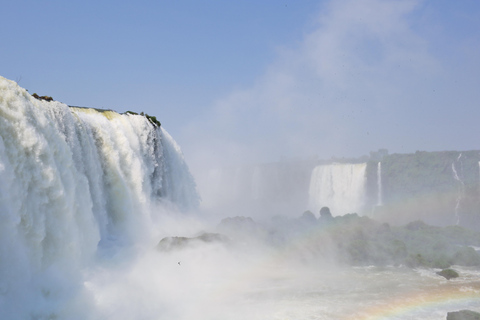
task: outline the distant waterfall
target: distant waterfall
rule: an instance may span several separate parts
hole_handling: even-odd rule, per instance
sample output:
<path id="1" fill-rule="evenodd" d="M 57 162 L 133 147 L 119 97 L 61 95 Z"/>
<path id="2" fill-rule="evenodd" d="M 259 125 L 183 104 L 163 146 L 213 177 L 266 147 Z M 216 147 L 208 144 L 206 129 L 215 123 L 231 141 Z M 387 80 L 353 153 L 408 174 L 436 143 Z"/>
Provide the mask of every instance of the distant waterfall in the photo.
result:
<path id="1" fill-rule="evenodd" d="M 383 205 L 382 182 L 381 174 L 382 174 L 381 166 L 381 162 L 378 162 L 377 169 L 377 189 L 378 187 L 377 194 L 377 206 L 381 206 Z"/>
<path id="2" fill-rule="evenodd" d="M 460 178 L 457 171 L 455 166 L 455 162 L 452 162 L 452 171 L 454 180 L 458 182 L 458 188 L 456 202 L 454 210 L 455 219 L 455 223 L 458 225 L 460 222 L 460 216 L 459 211 L 461 202 L 464 196 L 464 193 L 465 187 L 464 183 Z M 462 155 L 461 152 L 456 161 L 460 161 Z"/>
<path id="3" fill-rule="evenodd" d="M 345 164 L 333 163 L 335 164 L 317 166 L 312 173 L 309 190 L 310 208 L 317 212 L 320 208 L 325 206 L 329 207 L 333 215 L 342 215 L 348 213 L 360 213 L 365 203 L 365 199 L 366 169 L 367 163 L 355 164 Z"/>

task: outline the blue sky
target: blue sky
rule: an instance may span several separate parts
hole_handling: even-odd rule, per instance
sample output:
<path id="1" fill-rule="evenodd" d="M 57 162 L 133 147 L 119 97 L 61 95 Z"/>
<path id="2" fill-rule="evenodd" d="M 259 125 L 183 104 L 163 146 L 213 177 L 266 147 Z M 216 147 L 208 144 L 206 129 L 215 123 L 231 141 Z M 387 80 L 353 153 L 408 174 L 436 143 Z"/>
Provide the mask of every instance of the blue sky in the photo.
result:
<path id="1" fill-rule="evenodd" d="M 316 155 L 322 158 L 333 156 L 360 156 L 378 148 L 386 148 L 392 152 L 480 149 L 480 0 L 423 0 L 249 1 L 18 1 L 2 1 L 0 44 L 0 75 L 16 81 L 31 92 L 51 96 L 70 105 L 110 108 L 120 112 L 128 110 L 142 111 L 156 116 L 182 147 L 189 163 L 197 170 L 208 163 L 255 162 Z"/>

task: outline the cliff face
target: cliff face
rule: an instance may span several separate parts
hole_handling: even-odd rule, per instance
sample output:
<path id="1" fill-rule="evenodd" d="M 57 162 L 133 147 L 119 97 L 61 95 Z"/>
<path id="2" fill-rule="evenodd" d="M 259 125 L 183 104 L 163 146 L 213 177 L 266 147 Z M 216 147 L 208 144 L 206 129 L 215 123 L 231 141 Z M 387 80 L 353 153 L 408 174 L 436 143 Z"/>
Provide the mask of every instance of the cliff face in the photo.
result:
<path id="1" fill-rule="evenodd" d="M 383 205 L 375 208 L 374 213 L 379 217 L 400 222 L 404 222 L 412 218 L 424 220 L 428 222 L 442 225 L 451 224 L 458 224 L 469 227 L 480 226 L 480 190 L 479 186 L 480 178 L 479 169 L 480 151 L 468 151 L 418 152 L 411 154 L 394 154 L 385 156 L 381 161 L 382 172 L 381 173 Z"/>
<path id="2" fill-rule="evenodd" d="M 334 159 L 330 161 L 311 160 L 264 164 L 249 168 L 232 168 L 222 173 L 222 179 L 217 179 L 215 197 L 224 193 L 225 209 L 239 207 L 238 203 L 243 204 L 242 213 L 254 216 L 268 212 L 277 214 L 294 215 L 307 209 L 317 214 L 319 209 L 324 206 L 330 207 L 334 216 L 355 213 L 370 216 L 383 221 L 401 224 L 420 219 L 435 225 L 460 225 L 471 228 L 480 227 L 480 151 L 417 152 L 410 154 L 388 154 L 385 149 L 365 157 L 354 159 Z M 248 209 L 245 204 L 252 204 Z M 227 171 L 233 174 L 226 175 Z"/>

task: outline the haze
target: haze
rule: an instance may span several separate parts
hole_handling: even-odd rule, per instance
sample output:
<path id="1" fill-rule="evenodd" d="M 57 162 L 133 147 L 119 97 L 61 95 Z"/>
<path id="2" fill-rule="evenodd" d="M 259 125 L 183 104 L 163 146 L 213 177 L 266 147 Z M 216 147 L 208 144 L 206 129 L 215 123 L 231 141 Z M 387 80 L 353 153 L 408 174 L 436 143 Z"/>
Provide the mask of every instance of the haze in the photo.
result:
<path id="1" fill-rule="evenodd" d="M 140 1 L 125 3 L 110 1 L 15 1 L 2 2 L 0 42 L 0 75 L 13 80 L 31 93 L 50 96 L 69 105 L 148 113 L 156 116 L 181 147 L 202 194 L 212 168 L 249 164 L 251 168 L 260 163 L 297 158 L 357 157 L 383 147 L 391 153 L 478 149 L 480 109 L 480 1 L 419 0 L 243 1 Z M 294 210 L 279 203 L 289 216 L 270 219 L 266 228 L 246 203 L 233 209 L 229 203 L 219 212 L 188 215 L 173 213 L 144 193 L 139 193 L 139 204 L 147 198 L 153 205 L 126 211 L 129 219 L 117 223 L 132 235 L 132 245 L 94 243 L 97 228 L 76 223 L 76 210 L 93 211 L 81 201 L 89 189 L 83 176 L 71 181 L 83 181 L 84 190 L 55 178 L 59 191 L 50 196 L 42 190 L 45 178 L 31 184 L 21 183 L 32 176 L 41 177 L 42 167 L 30 156 L 31 170 L 3 170 L 5 196 L 1 212 L 12 213 L 2 226 L 1 251 L 6 258 L 0 266 L 0 312 L 14 319 L 22 313 L 36 319 L 132 319 L 303 319 L 380 318 L 398 310 L 398 319 L 441 319 L 451 310 L 470 308 L 480 310 L 478 295 L 480 288 L 478 267 L 461 266 L 459 281 L 446 282 L 433 268 L 403 268 L 405 260 L 382 260 L 379 268 L 369 266 L 383 246 L 400 242 L 368 238 L 379 234 L 389 235 L 390 226 L 371 222 L 372 229 L 328 233 L 330 225 L 317 222 L 319 211 L 301 216 L 304 208 Z M 75 169 L 69 149 L 56 149 L 56 143 L 63 146 L 60 130 L 48 127 L 58 138 L 42 145 L 54 165 L 58 152 L 69 161 L 58 164 L 62 172 Z M 46 103 L 8 93 L 0 102 L 4 105 L 30 109 Z M 186 237 L 187 247 L 163 253 L 157 245 L 166 237 Z M 115 224 L 114 213 L 127 197 L 115 191 L 102 213 Z M 26 128 L 7 122 L 14 129 L 1 131 L 5 136 L 39 127 L 44 132 L 43 122 L 25 116 Z M 199 243 L 194 239 L 205 231 L 226 235 L 234 241 Z M 36 262 L 44 245 L 59 257 L 38 267 Z M 352 240 L 352 254 L 343 256 L 335 250 L 340 239 Z M 234 218 L 227 233 L 218 227 L 221 216 L 255 216 Z M 80 249 L 88 247 L 84 259 L 70 259 L 71 245 Z M 101 177 L 108 162 L 91 166 L 94 178 Z M 16 156 L 10 162 L 14 168 L 23 153 L 1 149 L 2 154 Z M 183 158 L 179 155 L 164 161 L 184 170 Z M 167 191 L 185 186 L 176 174 Z M 144 181 L 129 167 L 125 167 L 126 177 Z M 370 221 L 353 214 L 336 220 Z M 50 204 L 55 210 L 37 210 L 36 202 Z M 66 208 L 60 195 L 72 196 L 71 208 Z M 341 260 L 359 256 L 352 269 Z M 28 221 L 16 207 L 28 206 Z M 139 165 L 137 169 L 155 172 L 153 166 Z M 131 132 L 118 125 L 114 131 L 122 134 Z M 11 150 L 22 148 L 22 143 L 9 143 Z M 422 257 L 412 244 L 411 257 Z M 32 201 L 22 202 L 20 195 L 29 195 Z M 409 312 L 421 301 L 429 304 Z M 269 218 L 279 211 L 262 212 Z M 283 191 L 292 189 L 290 184 L 282 184 Z M 411 228 L 428 228 L 417 222 Z M 444 253 L 444 247 L 437 246 L 436 252 Z M 212 201 L 222 200 L 215 192 Z M 478 249 L 480 242 L 468 242 Z M 133 152 L 142 160 L 143 152 Z M 47 221 L 47 234 L 41 227 Z M 67 254 L 55 251 L 56 245 Z"/>
<path id="2" fill-rule="evenodd" d="M 476 1 L 411 1 L 274 1 L 227 3 L 218 1 L 169 3 L 144 1 L 128 4 L 113 2 L 11 1 L 2 5 L 7 14 L 0 23 L 2 27 L 0 56 L 2 76 L 16 81 L 31 92 L 48 95 L 70 105 L 140 111 L 156 115 L 181 146 L 193 171 L 201 171 L 207 165 L 267 161 L 316 155 L 325 158 L 332 156 L 359 156 L 380 148 L 388 148 L 390 152 L 478 149 L 480 77 L 480 3 Z"/>

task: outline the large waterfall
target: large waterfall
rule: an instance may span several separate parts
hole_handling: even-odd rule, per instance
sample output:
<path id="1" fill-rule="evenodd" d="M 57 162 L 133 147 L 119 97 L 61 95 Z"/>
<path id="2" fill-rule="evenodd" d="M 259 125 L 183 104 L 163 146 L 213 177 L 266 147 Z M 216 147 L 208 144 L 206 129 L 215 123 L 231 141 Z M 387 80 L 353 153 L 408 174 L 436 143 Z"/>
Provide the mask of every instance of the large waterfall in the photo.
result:
<path id="1" fill-rule="evenodd" d="M 320 165 L 315 168 L 312 173 L 309 192 L 310 202 L 310 208 L 316 212 L 322 207 L 329 207 L 331 211 L 334 215 L 342 215 L 348 213 L 360 213 L 365 203 L 366 163 L 354 164 L 333 163 L 328 165 Z"/>
<path id="2" fill-rule="evenodd" d="M 72 291 L 60 288 L 74 285 L 68 280 L 78 276 L 78 271 L 105 248 L 128 245 L 146 238 L 152 231 L 152 222 L 160 207 L 178 211 L 183 211 L 195 208 L 199 201 L 194 181 L 185 163 L 179 147 L 164 129 L 156 126 L 143 116 L 80 108 L 72 108 L 59 102 L 37 100 L 15 83 L 0 76 L 0 319 L 49 319 L 43 311 L 42 301 L 57 293 L 60 299 Z M 20 305 L 36 306 L 31 310 Z"/>

